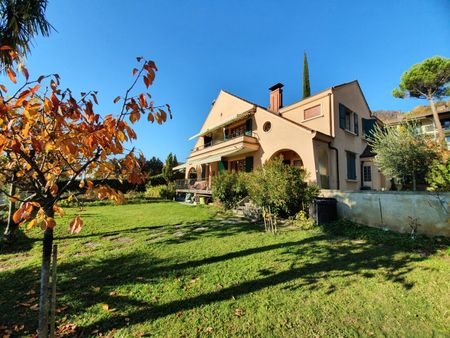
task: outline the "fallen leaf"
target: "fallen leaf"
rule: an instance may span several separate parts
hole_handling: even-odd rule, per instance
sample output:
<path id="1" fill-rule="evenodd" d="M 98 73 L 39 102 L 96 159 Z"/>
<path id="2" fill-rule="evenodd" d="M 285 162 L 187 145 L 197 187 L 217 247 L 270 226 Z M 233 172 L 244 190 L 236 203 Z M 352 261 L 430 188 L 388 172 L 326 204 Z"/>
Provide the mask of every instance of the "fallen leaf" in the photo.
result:
<path id="1" fill-rule="evenodd" d="M 244 315 L 244 311 L 240 308 L 236 308 L 235 311 L 235 313 L 234 314 L 238 317 L 240 317 Z"/>
<path id="2" fill-rule="evenodd" d="M 102 304 L 102 309 L 105 311 L 109 311 L 109 305 L 107 304 Z"/>

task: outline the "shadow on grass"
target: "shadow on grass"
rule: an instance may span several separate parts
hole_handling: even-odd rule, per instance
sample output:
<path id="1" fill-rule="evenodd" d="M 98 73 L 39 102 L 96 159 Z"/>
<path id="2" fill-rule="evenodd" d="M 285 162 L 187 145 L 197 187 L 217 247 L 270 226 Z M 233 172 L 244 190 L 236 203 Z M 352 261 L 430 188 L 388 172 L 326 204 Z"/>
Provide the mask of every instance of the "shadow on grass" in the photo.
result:
<path id="1" fill-rule="evenodd" d="M 58 268 L 59 275 L 58 290 L 63 296 L 64 302 L 70 306 L 63 310 L 59 317 L 79 314 L 100 303 L 104 303 L 117 310 L 111 318 L 99 318 L 89 325 L 79 327 L 76 335 L 81 336 L 91 335 L 94 331 L 104 332 L 147 321 L 214 303 L 229 300 L 275 286 L 290 290 L 301 288 L 306 288 L 313 291 L 322 287 L 320 282 L 328 278 L 358 276 L 366 278 L 380 277 L 389 282 L 398 284 L 407 291 L 415 285 L 407 279 L 407 274 L 415 269 L 415 263 L 423 260 L 441 246 L 447 246 L 447 242 L 430 246 L 425 242 L 413 242 L 404 236 L 396 234 L 387 239 L 395 242 L 386 244 L 382 233 L 378 236 L 378 230 L 369 236 L 364 235 L 370 230 L 354 229 L 349 233 L 329 229 L 331 233 L 312 233 L 310 237 L 297 241 L 285 242 L 233 251 L 220 255 L 177 263 L 160 259 L 146 253 L 140 252 L 94 261 L 87 259 L 76 262 L 61 264 Z M 273 271 L 269 268 L 259 270 L 260 278 L 242 281 L 241 283 L 187 298 L 173 300 L 163 303 L 159 302 L 157 295 L 150 301 L 143 301 L 132 295 L 118 295 L 114 290 L 121 286 L 133 284 L 151 285 L 166 280 L 173 280 L 183 275 L 192 275 L 199 272 L 194 270 L 208 265 L 258 254 L 274 251 L 279 252 L 279 261 L 291 261 L 291 268 L 283 271 Z M 37 288 L 37 269 L 26 268 L 4 273 L 0 276 L 0 287 L 6 291 L 4 300 L 0 301 L 0 322 L 8 326 L 21 322 L 25 324 L 25 331 L 30 332 L 36 327 L 36 311 L 19 303 L 29 303 L 30 289 Z M 180 224 L 181 229 L 192 229 L 192 234 L 179 238 L 165 240 L 170 245 L 207 236 L 222 236 L 235 234 L 241 231 L 260 231 L 258 226 L 253 224 L 227 224 L 224 230 L 222 225 L 213 226 L 210 221 L 191 224 Z M 330 285 L 325 293 L 330 294 L 342 286 Z M 422 249 L 426 245 L 428 249 L 426 254 L 410 253 Z M 207 230 L 195 232 L 203 224 L 205 228 L 209 224 Z M 346 282 L 351 284 L 350 277 Z"/>
<path id="2" fill-rule="evenodd" d="M 15 238 L 11 239 L 6 239 L 3 235 L 5 227 L 1 226 L 0 231 L 1 236 L 0 239 L 0 254 L 8 254 L 25 252 L 30 250 L 38 239 L 29 237 L 24 233 L 22 229 L 18 229 L 15 235 Z"/>

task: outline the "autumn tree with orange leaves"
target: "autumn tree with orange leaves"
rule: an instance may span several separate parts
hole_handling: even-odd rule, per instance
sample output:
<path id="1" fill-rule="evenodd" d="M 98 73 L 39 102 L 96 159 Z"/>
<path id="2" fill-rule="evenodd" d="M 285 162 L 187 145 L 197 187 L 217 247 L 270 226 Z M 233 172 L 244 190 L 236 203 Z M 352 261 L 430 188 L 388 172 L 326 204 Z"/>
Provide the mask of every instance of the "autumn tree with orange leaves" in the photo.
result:
<path id="1" fill-rule="evenodd" d="M 171 114 L 169 105 L 155 106 L 149 93 L 139 93 L 137 86 L 142 82 L 146 92 L 153 82 L 157 68 L 154 62 L 138 56 L 137 60 L 139 67 L 132 70 L 133 82 L 123 96 L 118 96 L 114 101 L 118 106 L 118 113 L 102 116 L 94 111 L 97 101 L 96 92 L 90 91 L 77 96 L 68 89 L 60 89 L 60 77 L 56 74 L 41 77 L 30 81 L 27 69 L 22 65 L 19 69 L 25 79 L 25 83 L 12 93 L 8 93 L 6 86 L 0 83 L 0 157 L 6 158 L 0 168 L 1 174 L 7 179 L 13 179 L 22 194 L 18 196 L 2 188 L 1 192 L 20 204 L 13 216 L 14 221 L 28 229 L 39 227 L 43 230 L 43 247 L 39 310 L 39 335 L 43 337 L 47 335 L 48 325 L 48 291 L 49 273 L 53 239 L 53 230 L 57 223 L 55 216 L 65 214 L 58 204 L 61 199 L 72 198 L 68 188 L 75 183 L 101 199 L 110 199 L 120 204 L 124 199 L 123 194 L 107 186 L 96 186 L 88 177 L 111 176 L 116 169 L 109 159 L 114 156 L 125 154 L 123 163 L 127 170 L 120 173 L 120 179 L 127 180 L 131 183 L 141 183 L 145 177 L 140 170 L 140 162 L 134 150 L 126 150 L 125 143 L 136 139 L 137 135 L 131 126 L 144 116 L 151 122 L 164 123 Z M 83 227 L 83 219 L 78 214 L 68 225 L 69 233 L 78 233 Z M 17 74 L 11 67 L 7 72 L 9 79 L 16 85 Z M 14 59 L 15 54 L 8 46 L 2 46 L 1 50 L 9 50 Z"/>

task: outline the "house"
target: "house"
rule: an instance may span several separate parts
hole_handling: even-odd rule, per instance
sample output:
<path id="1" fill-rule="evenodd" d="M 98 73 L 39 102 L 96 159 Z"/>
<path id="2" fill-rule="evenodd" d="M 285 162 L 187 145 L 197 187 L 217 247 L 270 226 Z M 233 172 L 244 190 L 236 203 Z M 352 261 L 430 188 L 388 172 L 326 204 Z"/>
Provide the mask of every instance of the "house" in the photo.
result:
<path id="1" fill-rule="evenodd" d="M 316 183 L 323 189 L 336 189 L 351 191 L 367 188 L 378 190 L 387 188 L 389 183 L 380 173 L 373 163 L 373 155 L 366 141 L 366 136 L 377 120 L 372 114 L 357 80 L 332 87 L 287 106 L 283 106 L 283 86 L 280 82 L 269 88 L 269 107 L 264 107 L 222 90 L 214 102 L 208 115 L 199 132 L 189 139 L 196 139 L 195 145 L 185 164 L 175 168 L 185 170 L 186 180 L 179 191 L 195 191 L 208 192 L 214 177 L 222 172 L 251 171 L 263 165 L 265 161 L 277 157 L 281 158 L 288 165 L 304 168 L 309 174 L 309 180 Z"/>
<path id="2" fill-rule="evenodd" d="M 405 122 L 409 122 L 414 123 L 417 129 L 421 133 L 426 134 L 431 136 L 435 139 L 437 139 L 438 135 L 437 129 L 435 125 L 434 120 L 430 106 L 418 106 L 410 112 L 402 114 L 401 113 L 388 115 L 383 117 L 380 117 L 385 125 L 392 126 L 398 125 Z M 447 147 L 450 151 L 450 101 L 446 102 L 442 101 L 437 103 L 436 109 L 445 135 L 445 139 L 447 144 Z"/>

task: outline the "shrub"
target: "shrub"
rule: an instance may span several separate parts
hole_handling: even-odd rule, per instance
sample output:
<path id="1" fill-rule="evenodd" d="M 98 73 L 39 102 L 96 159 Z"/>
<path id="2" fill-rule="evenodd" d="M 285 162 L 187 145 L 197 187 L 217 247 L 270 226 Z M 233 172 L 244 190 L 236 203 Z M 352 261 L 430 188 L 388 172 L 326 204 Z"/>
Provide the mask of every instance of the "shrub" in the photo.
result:
<path id="1" fill-rule="evenodd" d="M 214 178 L 212 189 L 212 194 L 213 198 L 219 200 L 226 209 L 231 209 L 235 207 L 242 199 L 248 195 L 247 185 L 246 181 L 249 174 L 243 173 L 230 173 L 224 172 Z"/>
<path id="2" fill-rule="evenodd" d="M 175 197 L 176 193 L 175 189 L 175 185 L 174 183 L 170 183 L 166 185 L 148 186 L 146 191 L 145 193 L 145 197 L 150 198 L 154 198 L 154 199 L 158 198 L 171 200 Z"/>
<path id="3" fill-rule="evenodd" d="M 145 192 L 145 197 L 152 198 L 160 198 L 162 188 L 166 185 L 161 185 L 151 186 L 152 185 L 148 186 Z"/>
<path id="4" fill-rule="evenodd" d="M 265 163 L 263 167 L 256 170 L 250 177 L 248 185 L 248 189 L 251 200 L 260 207 L 266 208 L 270 208 L 272 213 L 281 216 L 292 216 L 296 214 L 301 210 L 307 212 L 312 199 L 318 195 L 319 188 L 315 185 L 309 185 L 306 183 L 307 173 L 303 170 L 298 168 L 285 165 L 280 159 L 274 159 Z"/>
<path id="5" fill-rule="evenodd" d="M 163 199 L 172 200 L 174 197 L 175 199 L 176 193 L 175 184 L 173 183 L 169 183 L 166 185 L 162 186 L 160 191 L 160 195 L 159 197 Z"/>
<path id="6" fill-rule="evenodd" d="M 447 158 L 447 161 L 442 160 L 440 161 L 435 159 L 429 169 L 429 171 L 427 174 L 426 180 L 429 185 L 428 190 L 435 191 L 450 191 L 450 162 Z"/>
<path id="7" fill-rule="evenodd" d="M 306 212 L 302 210 L 303 211 L 299 211 L 295 217 L 294 221 L 293 223 L 301 229 L 304 230 L 310 230 L 315 228 L 315 221 L 311 218 L 310 218 Z"/>

